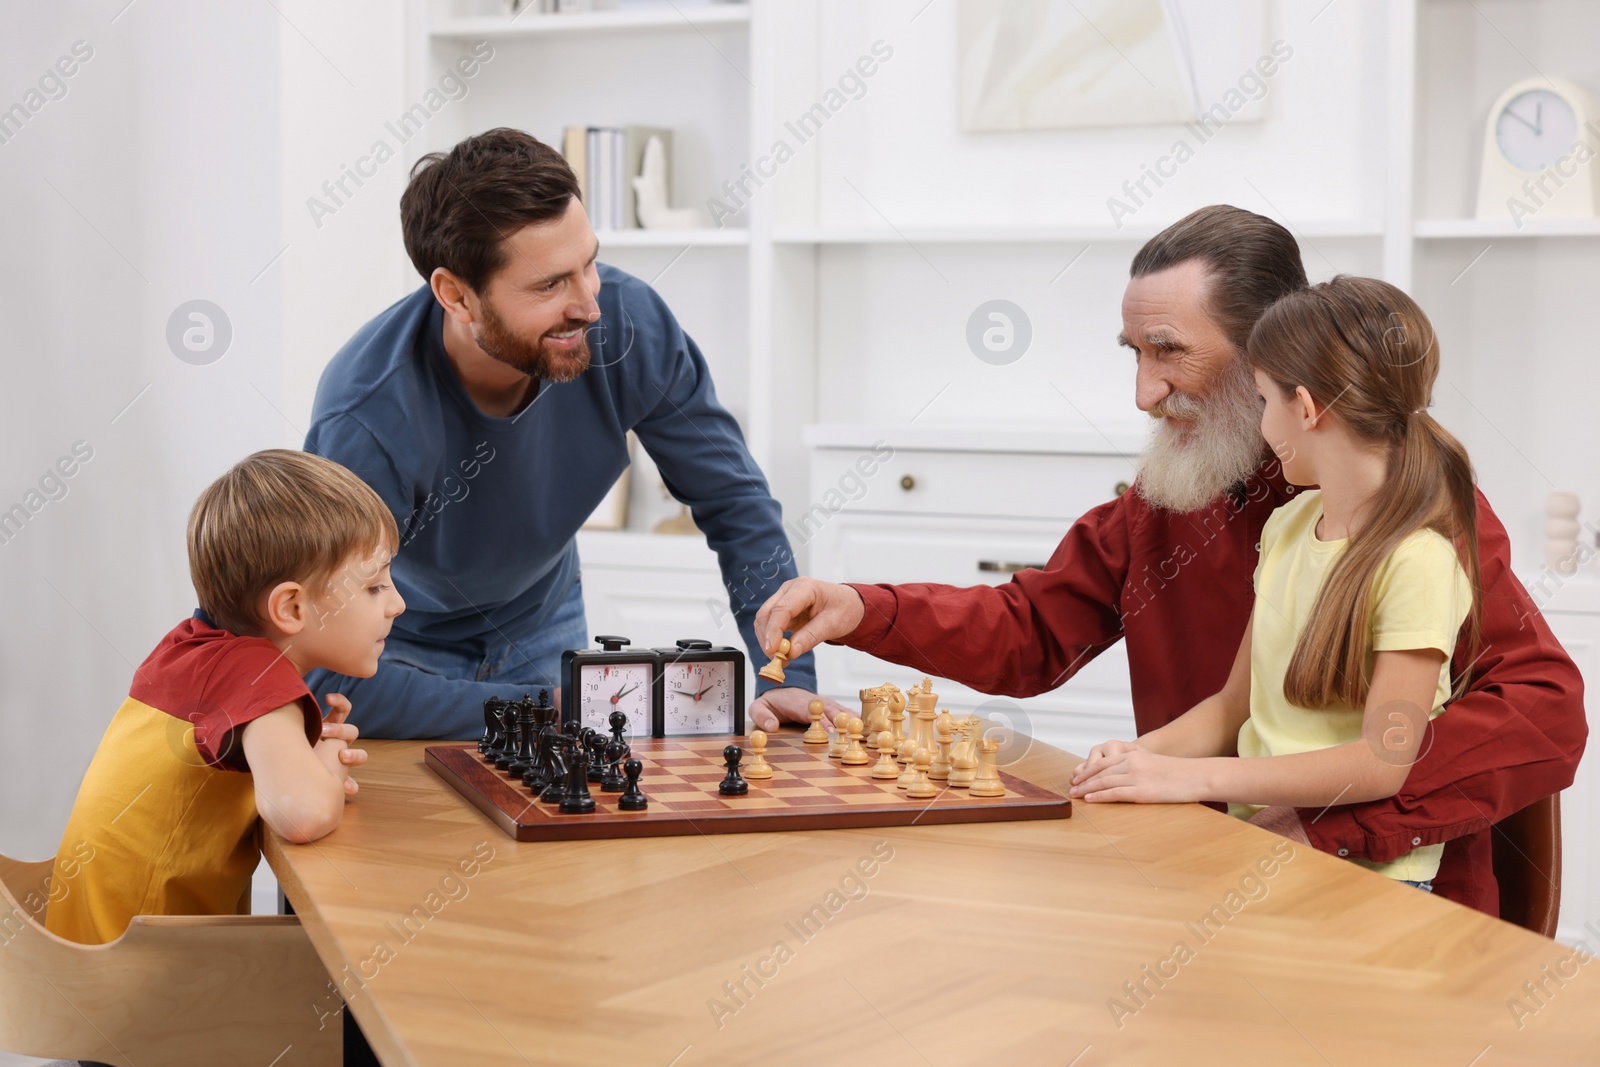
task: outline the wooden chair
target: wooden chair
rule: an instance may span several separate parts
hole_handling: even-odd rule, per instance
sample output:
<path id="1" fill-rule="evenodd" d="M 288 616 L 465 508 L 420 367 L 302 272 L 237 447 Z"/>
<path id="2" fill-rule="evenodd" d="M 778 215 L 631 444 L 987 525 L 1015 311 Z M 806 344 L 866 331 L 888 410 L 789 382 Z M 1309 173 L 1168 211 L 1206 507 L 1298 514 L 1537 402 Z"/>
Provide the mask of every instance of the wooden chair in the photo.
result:
<path id="1" fill-rule="evenodd" d="M 1554 936 L 1559 916 L 1562 850 L 1559 794 L 1552 794 L 1495 825 L 1492 836 L 1493 867 L 1499 886 L 1501 919 L 1548 937 Z"/>
<path id="2" fill-rule="evenodd" d="M 208 1067 L 220 1063 L 273 1064 L 277 1067 L 335 1067 L 342 1063 L 342 1021 L 323 1019 L 330 979 L 294 916 L 140 916 L 118 940 L 101 946 L 83 946 L 50 934 L 42 924 L 53 862 L 24 862 L 0 857 L 0 1048 L 33 1057 L 95 1060 L 120 1067 Z"/>

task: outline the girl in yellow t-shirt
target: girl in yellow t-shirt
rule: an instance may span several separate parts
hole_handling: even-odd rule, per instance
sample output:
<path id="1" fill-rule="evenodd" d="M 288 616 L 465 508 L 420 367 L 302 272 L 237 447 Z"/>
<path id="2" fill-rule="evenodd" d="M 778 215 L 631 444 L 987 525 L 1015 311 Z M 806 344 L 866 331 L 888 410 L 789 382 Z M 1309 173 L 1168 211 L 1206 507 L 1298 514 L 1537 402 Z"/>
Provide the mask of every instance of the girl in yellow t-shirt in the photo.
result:
<path id="1" fill-rule="evenodd" d="M 1089 801 L 1230 802 L 1232 814 L 1246 819 L 1265 806 L 1315 807 L 1383 799 L 1398 792 L 1425 745 L 1429 722 L 1451 697 L 1450 658 L 1465 622 L 1469 649 L 1478 642 L 1476 503 L 1472 469 L 1463 446 L 1426 412 L 1439 365 L 1438 341 L 1424 313 L 1405 293 L 1379 280 L 1342 276 L 1283 297 L 1264 314 L 1251 333 L 1246 350 L 1263 400 L 1262 431 L 1292 485 L 1316 486 L 1274 512 L 1264 527 L 1255 577 L 1256 605 L 1223 690 L 1135 742 L 1111 741 L 1095 747 L 1074 773 L 1072 793 Z M 1424 845 L 1388 863 L 1360 862 L 1379 873 L 1429 889 L 1444 846 Z"/>

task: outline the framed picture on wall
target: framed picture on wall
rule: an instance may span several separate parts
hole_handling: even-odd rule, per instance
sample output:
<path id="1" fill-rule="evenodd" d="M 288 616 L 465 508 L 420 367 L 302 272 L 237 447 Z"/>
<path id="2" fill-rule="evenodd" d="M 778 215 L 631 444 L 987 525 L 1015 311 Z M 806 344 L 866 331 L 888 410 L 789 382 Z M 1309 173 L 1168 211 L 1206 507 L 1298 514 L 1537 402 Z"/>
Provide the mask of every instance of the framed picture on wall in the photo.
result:
<path id="1" fill-rule="evenodd" d="M 581 528 L 590 530 L 623 530 L 627 525 L 631 463 L 635 448 L 635 436 L 631 431 L 627 436 L 627 444 L 630 466 L 625 469 Z"/>

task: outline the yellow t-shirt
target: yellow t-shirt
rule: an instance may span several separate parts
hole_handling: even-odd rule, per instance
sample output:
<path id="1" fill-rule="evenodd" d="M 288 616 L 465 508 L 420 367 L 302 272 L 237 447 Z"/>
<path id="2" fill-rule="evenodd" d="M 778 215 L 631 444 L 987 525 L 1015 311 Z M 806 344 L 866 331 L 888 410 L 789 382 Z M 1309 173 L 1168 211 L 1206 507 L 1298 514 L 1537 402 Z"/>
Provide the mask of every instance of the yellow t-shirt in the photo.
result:
<path id="1" fill-rule="evenodd" d="M 1250 716 L 1240 729 L 1237 748 L 1241 757 L 1283 755 L 1323 749 L 1362 739 L 1363 708 L 1307 709 L 1289 703 L 1284 694 L 1283 678 L 1326 575 L 1347 548 L 1348 540 L 1320 541 L 1314 532 L 1322 514 L 1320 492 L 1313 490 L 1278 508 L 1264 526 L 1255 580 L 1256 597 L 1252 617 Z M 1378 568 L 1373 585 L 1370 647 L 1374 652 L 1434 648 L 1445 654 L 1429 718 L 1442 714 L 1450 692 L 1450 658 L 1472 603 L 1472 589 L 1452 543 L 1434 530 L 1421 530 L 1406 538 Z M 1356 859 L 1357 863 L 1391 878 L 1417 881 L 1431 879 L 1437 872 L 1444 846 L 1430 844 L 1385 864 Z M 1260 807 L 1233 803 L 1229 813 L 1246 819 Z"/>
<path id="2" fill-rule="evenodd" d="M 320 740 L 321 714 L 303 679 L 269 640 L 234 636 L 199 618 L 186 620 L 167 635 L 136 672 L 129 695 L 112 720 L 82 782 L 55 863 L 45 925 L 53 933 L 76 942 L 99 945 L 120 937 L 135 914 L 248 914 L 251 876 L 259 860 L 259 824 L 252 778 L 242 754 L 242 726 L 277 708 L 297 702 L 303 710 L 308 745 Z"/>

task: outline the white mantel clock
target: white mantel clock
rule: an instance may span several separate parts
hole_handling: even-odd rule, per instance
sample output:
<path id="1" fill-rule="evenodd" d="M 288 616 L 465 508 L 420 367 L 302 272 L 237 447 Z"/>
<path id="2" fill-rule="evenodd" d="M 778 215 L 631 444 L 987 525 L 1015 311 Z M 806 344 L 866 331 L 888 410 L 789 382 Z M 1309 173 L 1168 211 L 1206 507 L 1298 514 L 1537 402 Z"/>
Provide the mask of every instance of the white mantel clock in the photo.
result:
<path id="1" fill-rule="evenodd" d="M 1495 102 L 1487 117 L 1476 217 L 1481 220 L 1512 221 L 1520 227 L 1528 218 L 1595 218 L 1600 210 L 1600 112 L 1588 91 L 1566 79 L 1537 77 L 1521 81 L 1507 88 Z"/>

